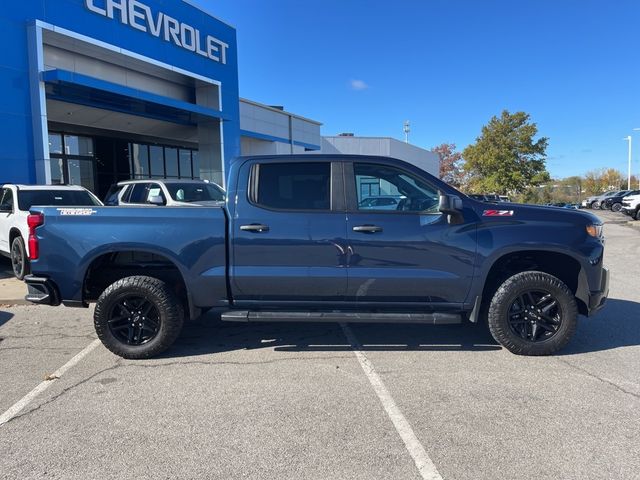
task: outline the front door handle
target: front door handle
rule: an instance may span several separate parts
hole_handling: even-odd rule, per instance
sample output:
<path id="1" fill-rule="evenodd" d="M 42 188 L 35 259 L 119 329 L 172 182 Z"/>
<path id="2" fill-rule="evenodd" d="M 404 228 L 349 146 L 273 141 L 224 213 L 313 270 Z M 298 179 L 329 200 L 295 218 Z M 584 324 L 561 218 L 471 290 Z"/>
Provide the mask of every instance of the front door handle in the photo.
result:
<path id="1" fill-rule="evenodd" d="M 268 232 L 269 230 L 269 226 L 262 224 L 253 223 L 255 224 L 243 225 L 240 226 L 240 230 L 245 231 L 260 233 Z"/>
<path id="2" fill-rule="evenodd" d="M 383 228 L 375 225 L 362 225 L 358 226 L 354 226 L 353 229 L 354 232 L 371 233 L 375 233 L 384 231 L 383 230 Z"/>

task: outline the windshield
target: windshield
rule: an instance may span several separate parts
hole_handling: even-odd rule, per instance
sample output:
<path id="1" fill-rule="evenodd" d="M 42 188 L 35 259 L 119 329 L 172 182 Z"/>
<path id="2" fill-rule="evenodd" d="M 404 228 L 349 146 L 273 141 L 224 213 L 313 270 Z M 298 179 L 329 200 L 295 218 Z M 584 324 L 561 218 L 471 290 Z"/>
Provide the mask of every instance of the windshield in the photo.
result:
<path id="1" fill-rule="evenodd" d="M 25 211 L 30 210 L 32 206 L 36 205 L 41 206 L 97 206 L 101 205 L 88 191 L 76 190 L 18 190 L 18 201 L 19 209 Z"/>
<path id="2" fill-rule="evenodd" d="M 216 201 L 225 201 L 225 194 L 220 188 L 212 184 L 206 183 L 171 183 L 165 185 L 170 194 L 172 199 L 176 201 L 189 203 L 193 202 Z"/>

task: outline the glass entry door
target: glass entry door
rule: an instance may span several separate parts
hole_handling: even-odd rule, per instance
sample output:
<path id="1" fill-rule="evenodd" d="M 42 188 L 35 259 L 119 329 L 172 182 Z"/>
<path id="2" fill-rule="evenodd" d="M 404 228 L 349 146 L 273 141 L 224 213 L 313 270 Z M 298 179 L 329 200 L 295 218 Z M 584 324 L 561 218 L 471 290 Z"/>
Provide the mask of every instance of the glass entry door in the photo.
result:
<path id="1" fill-rule="evenodd" d="M 94 192 L 96 183 L 94 147 L 93 138 L 52 132 L 49 135 L 49 147 L 51 171 L 51 180 L 52 184 L 63 184 L 80 185 Z"/>

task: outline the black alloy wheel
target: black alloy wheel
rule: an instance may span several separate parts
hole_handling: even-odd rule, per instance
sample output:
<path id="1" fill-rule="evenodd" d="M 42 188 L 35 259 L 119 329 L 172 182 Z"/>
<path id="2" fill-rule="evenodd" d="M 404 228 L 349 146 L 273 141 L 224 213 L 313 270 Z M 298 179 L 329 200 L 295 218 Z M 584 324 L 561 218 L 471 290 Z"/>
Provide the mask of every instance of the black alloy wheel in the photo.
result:
<path id="1" fill-rule="evenodd" d="M 618 202 L 616 202 L 611 206 L 611 210 L 614 212 L 620 212 L 621 208 L 622 208 L 622 204 Z"/>
<path id="2" fill-rule="evenodd" d="M 94 324 L 97 335 L 105 346 L 115 354 L 128 359 L 141 359 L 153 357 L 169 348 L 179 336 L 184 320 L 183 302 L 166 283 L 156 278 L 145 276 L 132 276 L 118 280 L 105 289 L 97 300 L 94 315 Z"/>
<path id="3" fill-rule="evenodd" d="M 577 327 L 578 308 L 574 294 L 559 278 L 545 272 L 535 271 L 524 271 L 507 278 L 498 289 L 491 300 L 488 311 L 488 325 L 493 338 L 513 353 L 521 355 L 549 355 L 563 348 L 574 334 Z"/>
<path id="4" fill-rule="evenodd" d="M 557 334 L 562 323 L 562 312 L 559 306 L 558 301 L 551 293 L 544 291 L 528 290 L 513 301 L 509 310 L 509 324 L 511 331 L 527 341 L 535 343 L 547 340 Z"/>
<path id="5" fill-rule="evenodd" d="M 11 246 L 10 256 L 13 272 L 15 276 L 18 280 L 23 280 L 28 271 L 28 262 L 25 245 L 22 237 L 18 236 L 13 239 Z"/>
<path id="6" fill-rule="evenodd" d="M 141 345 L 150 341 L 158 334 L 162 321 L 157 308 L 147 297 L 143 296 L 127 294 L 125 293 L 114 303 L 108 316 L 108 324 L 109 330 L 113 336 L 121 342 L 128 345 Z"/>

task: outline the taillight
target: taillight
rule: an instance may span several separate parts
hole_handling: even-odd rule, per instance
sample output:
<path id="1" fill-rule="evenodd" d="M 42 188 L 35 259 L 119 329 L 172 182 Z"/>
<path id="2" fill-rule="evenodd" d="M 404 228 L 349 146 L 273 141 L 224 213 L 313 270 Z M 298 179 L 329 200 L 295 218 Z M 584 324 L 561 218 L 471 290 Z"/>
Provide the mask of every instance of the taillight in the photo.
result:
<path id="1" fill-rule="evenodd" d="M 40 213 L 36 214 L 29 214 L 27 218 L 27 222 L 29 230 L 29 237 L 28 241 L 29 247 L 29 256 L 30 260 L 37 260 L 39 257 L 39 246 L 38 241 L 35 230 L 37 227 L 44 224 L 44 214 Z"/>

